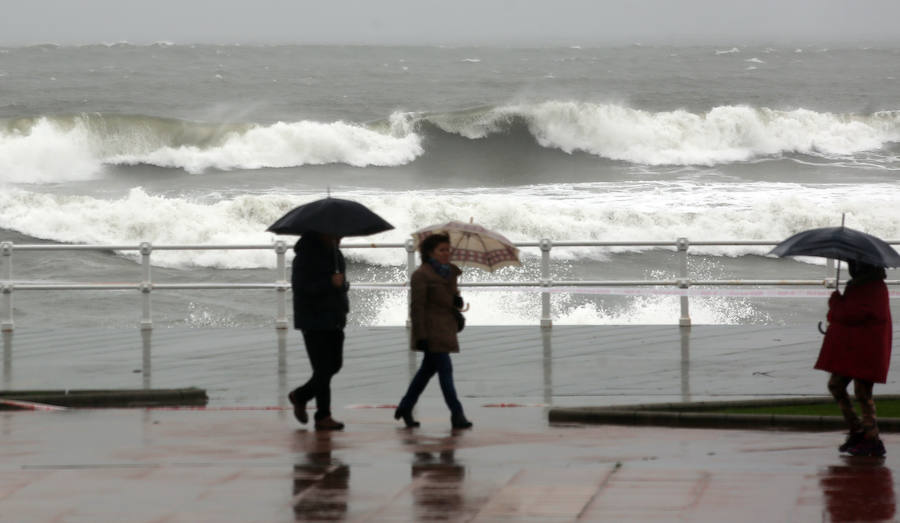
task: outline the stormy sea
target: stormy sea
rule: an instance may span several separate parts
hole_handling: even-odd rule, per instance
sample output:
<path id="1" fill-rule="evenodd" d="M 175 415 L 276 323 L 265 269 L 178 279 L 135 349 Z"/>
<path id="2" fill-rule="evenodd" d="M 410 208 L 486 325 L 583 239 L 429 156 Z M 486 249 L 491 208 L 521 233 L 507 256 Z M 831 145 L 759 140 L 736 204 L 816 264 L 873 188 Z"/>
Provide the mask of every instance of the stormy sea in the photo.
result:
<path id="1" fill-rule="evenodd" d="M 418 228 L 450 220 L 472 220 L 519 242 L 605 241 L 609 242 L 779 240 L 806 228 L 845 224 L 892 241 L 900 237 L 900 48 L 749 46 L 649 46 L 532 48 L 182 45 L 164 42 L 148 46 L 123 43 L 74 46 L 44 45 L 0 48 L 0 242 L 110 245 L 263 244 L 297 239 L 265 233 L 267 226 L 295 206 L 329 195 L 360 201 L 396 226 L 392 231 L 344 243 L 402 243 Z M 16 291 L 14 309 L 16 326 L 62 325 L 135 326 L 141 313 L 138 291 Z M 276 293 L 262 290 L 173 290 L 153 292 L 154 321 L 161 326 L 254 326 L 272 324 Z M 637 280 L 678 278 L 680 261 L 673 247 L 554 247 L 550 272 L 554 280 Z M 557 292 L 551 299 L 556 324 L 677 324 L 679 298 L 647 287 L 636 293 Z M 139 282 L 142 267 L 135 251 L 16 251 L 11 262 L 13 282 Z M 366 283 L 405 281 L 405 249 L 348 249 L 352 325 L 403 325 L 407 314 L 404 290 L 367 288 Z M 276 280 L 274 253 L 259 250 L 159 251 L 152 256 L 154 282 L 270 282 Z M 828 273 L 823 259 L 782 260 L 767 256 L 768 246 L 691 246 L 688 264 L 691 279 L 824 279 Z M 691 298 L 691 319 L 698 324 L 774 324 L 821 319 L 826 309 L 823 297 L 727 294 Z M 533 289 L 468 289 L 470 325 L 539 323 L 541 295 Z M 463 282 L 539 280 L 540 249 L 522 248 L 522 265 L 492 274 L 467 269 Z"/>

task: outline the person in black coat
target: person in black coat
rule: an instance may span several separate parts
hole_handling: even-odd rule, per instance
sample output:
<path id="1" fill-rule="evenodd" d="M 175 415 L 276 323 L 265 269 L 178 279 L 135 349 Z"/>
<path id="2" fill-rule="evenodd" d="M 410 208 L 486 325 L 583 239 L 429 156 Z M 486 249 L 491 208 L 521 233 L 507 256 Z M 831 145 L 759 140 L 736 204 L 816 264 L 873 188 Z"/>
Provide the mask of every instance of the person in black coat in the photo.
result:
<path id="1" fill-rule="evenodd" d="M 345 277 L 346 265 L 339 247 L 341 238 L 317 233 L 306 233 L 296 243 L 294 249 L 296 254 L 292 268 L 292 282 L 294 317 L 294 327 L 302 332 L 313 375 L 306 383 L 290 392 L 288 396 L 298 421 L 304 424 L 308 422 L 306 403 L 312 399 L 316 399 L 315 430 L 341 430 L 345 425 L 333 419 L 330 408 L 330 385 L 332 377 L 341 369 L 345 326 L 349 306 L 348 293 L 349 285 Z"/>

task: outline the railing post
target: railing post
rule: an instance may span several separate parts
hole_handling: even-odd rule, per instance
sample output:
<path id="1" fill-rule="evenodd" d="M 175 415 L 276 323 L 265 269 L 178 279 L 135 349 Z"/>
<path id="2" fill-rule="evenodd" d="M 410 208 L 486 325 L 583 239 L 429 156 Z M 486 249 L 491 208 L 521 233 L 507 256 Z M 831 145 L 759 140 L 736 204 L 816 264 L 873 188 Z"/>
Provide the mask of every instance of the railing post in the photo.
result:
<path id="1" fill-rule="evenodd" d="M 677 239 L 677 248 L 680 258 L 680 278 L 678 281 L 678 287 L 682 289 L 687 289 L 690 285 L 688 274 L 688 257 L 689 239 L 682 237 Z M 689 298 L 686 294 L 680 297 L 680 304 L 681 314 L 679 320 L 679 327 L 691 327 L 691 320 L 689 312 Z"/>
<path id="2" fill-rule="evenodd" d="M 0 329 L 3 332 L 12 332 L 14 328 L 13 293 L 12 274 L 12 260 L 13 246 L 12 242 L 2 242 L 0 245 L 0 255 L 2 255 L 6 283 L 2 286 L 2 290 L 4 305 L 6 312 L 4 318 L 0 324 Z"/>
<path id="3" fill-rule="evenodd" d="M 152 245 L 148 242 L 142 242 L 140 245 L 140 252 L 142 259 L 142 280 L 140 286 L 140 290 L 142 294 L 142 309 L 141 330 L 145 331 L 152 330 L 151 305 L 151 293 L 152 289 L 150 257 L 152 250 Z"/>
<path id="4" fill-rule="evenodd" d="M 542 314 L 540 323 L 541 328 L 552 328 L 552 321 L 550 303 L 550 294 L 548 289 L 551 285 L 550 272 L 550 252 L 552 248 L 552 241 L 546 238 L 540 239 L 540 247 L 542 256 L 541 261 L 541 284 L 544 289 L 541 294 L 542 304 Z"/>
<path id="5" fill-rule="evenodd" d="M 837 284 L 836 277 L 835 260 L 831 258 L 826 258 L 826 273 L 825 277 L 823 281 L 825 288 L 836 288 Z"/>
<path id="6" fill-rule="evenodd" d="M 288 325 L 286 312 L 287 310 L 287 277 L 285 255 L 287 248 L 285 241 L 279 240 L 274 243 L 277 263 L 276 274 L 277 279 L 276 283 L 277 301 L 277 315 L 275 323 L 276 329 L 287 329 Z"/>
<path id="7" fill-rule="evenodd" d="M 415 260 L 415 243 L 413 239 L 407 239 L 405 243 L 405 248 L 407 252 L 407 314 L 406 325 L 407 329 L 411 328 L 411 320 L 409 316 L 409 306 L 411 302 L 411 279 L 416 267 Z"/>

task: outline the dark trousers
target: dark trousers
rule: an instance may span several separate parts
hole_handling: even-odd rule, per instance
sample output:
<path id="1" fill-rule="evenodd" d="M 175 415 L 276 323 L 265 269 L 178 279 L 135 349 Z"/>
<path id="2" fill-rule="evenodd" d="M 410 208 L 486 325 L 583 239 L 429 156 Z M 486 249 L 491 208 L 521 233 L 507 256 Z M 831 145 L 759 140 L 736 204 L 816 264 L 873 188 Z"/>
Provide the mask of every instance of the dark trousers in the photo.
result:
<path id="1" fill-rule="evenodd" d="M 305 384 L 294 390 L 295 396 L 300 400 L 305 402 L 315 398 L 317 410 L 314 419 L 319 420 L 331 416 L 330 406 L 331 400 L 330 386 L 331 378 L 342 368 L 342 358 L 344 335 L 343 330 L 303 330 L 302 332 L 306 349 L 312 369 L 312 376 Z"/>
<path id="2" fill-rule="evenodd" d="M 425 351 L 421 365 L 411 382 L 405 395 L 398 406 L 399 410 L 411 410 L 415 405 L 419 397 L 424 390 L 432 376 L 437 372 L 444 399 L 453 416 L 463 415 L 463 408 L 457 397 L 453 379 L 453 372 L 450 353 L 437 353 Z"/>

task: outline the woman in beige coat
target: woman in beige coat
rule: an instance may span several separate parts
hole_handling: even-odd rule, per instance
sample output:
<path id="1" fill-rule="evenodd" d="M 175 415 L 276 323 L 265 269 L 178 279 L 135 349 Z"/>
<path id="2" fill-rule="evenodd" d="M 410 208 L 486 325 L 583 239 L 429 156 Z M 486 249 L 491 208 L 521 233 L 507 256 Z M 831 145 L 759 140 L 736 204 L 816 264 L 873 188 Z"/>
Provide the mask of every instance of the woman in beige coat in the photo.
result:
<path id="1" fill-rule="evenodd" d="M 394 415 L 395 419 L 403 419 L 407 427 L 416 427 L 420 425 L 412 416 L 412 409 L 433 375 L 437 373 L 445 402 L 450 410 L 452 427 L 458 429 L 470 428 L 473 424 L 467 420 L 457 396 L 454 386 L 450 353 L 459 352 L 457 333 L 458 327 L 454 310 L 463 307 L 456 281 L 462 270 L 450 263 L 450 240 L 446 234 L 432 234 L 420 242 L 421 265 L 412 275 L 411 288 L 410 316 L 412 325 L 410 341 L 411 349 L 423 352 L 421 366 L 412 380 Z"/>

